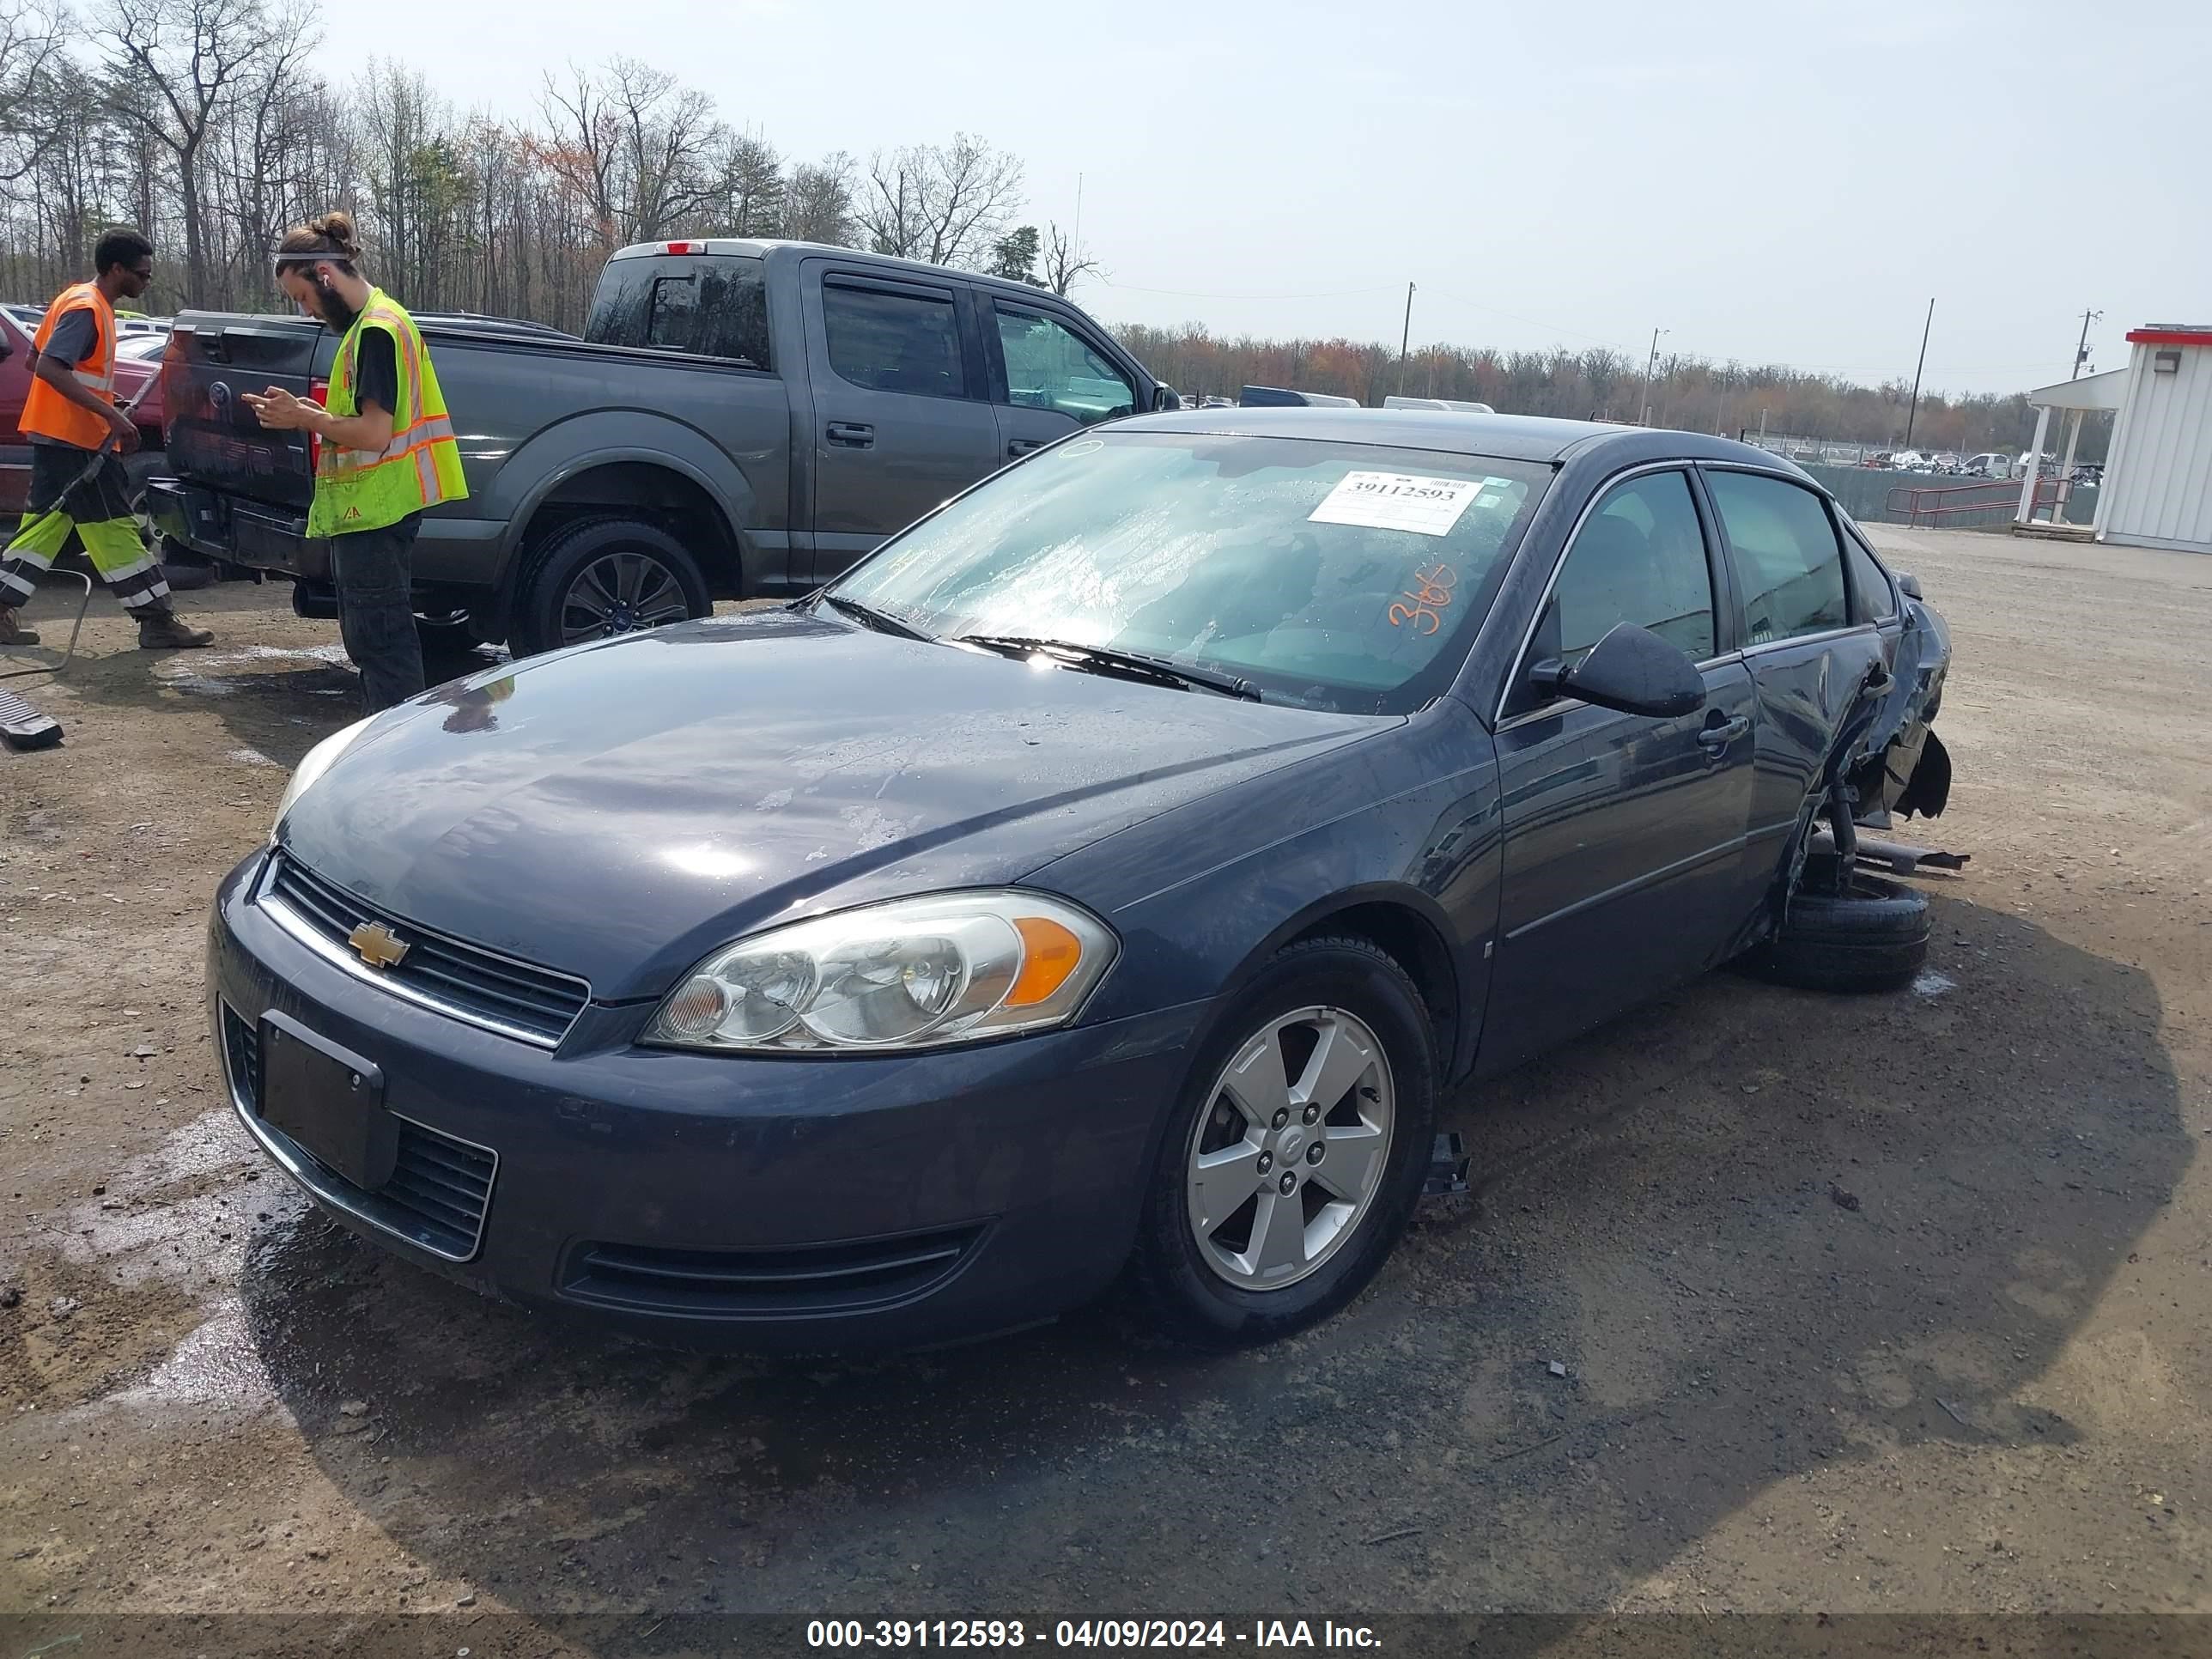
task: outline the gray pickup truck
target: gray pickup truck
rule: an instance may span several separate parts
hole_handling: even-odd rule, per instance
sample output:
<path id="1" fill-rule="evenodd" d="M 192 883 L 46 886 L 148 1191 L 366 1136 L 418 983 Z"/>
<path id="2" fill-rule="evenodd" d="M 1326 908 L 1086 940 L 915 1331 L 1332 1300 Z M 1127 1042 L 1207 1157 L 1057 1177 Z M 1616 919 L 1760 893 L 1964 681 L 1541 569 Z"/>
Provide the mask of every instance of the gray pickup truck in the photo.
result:
<path id="1" fill-rule="evenodd" d="M 472 317 L 418 315 L 459 432 L 471 495 L 425 517 L 413 560 L 418 611 L 446 637 L 507 641 L 519 654 L 708 612 L 714 599 L 800 594 L 826 581 L 896 531 L 1003 464 L 1080 427 L 1177 401 L 1080 310 L 1046 291 L 988 276 L 810 244 L 715 240 L 646 244 L 621 250 L 605 266 L 583 339 L 531 325 Z M 188 312 L 178 317 L 162 368 L 171 477 L 152 483 L 148 504 L 161 533 L 201 555 L 290 578 L 302 614 L 335 614 L 327 544 L 304 534 L 313 466 L 306 436 L 261 429 L 240 395 L 276 385 L 305 397 L 322 390 L 337 343 L 328 329 L 301 319 Z"/>

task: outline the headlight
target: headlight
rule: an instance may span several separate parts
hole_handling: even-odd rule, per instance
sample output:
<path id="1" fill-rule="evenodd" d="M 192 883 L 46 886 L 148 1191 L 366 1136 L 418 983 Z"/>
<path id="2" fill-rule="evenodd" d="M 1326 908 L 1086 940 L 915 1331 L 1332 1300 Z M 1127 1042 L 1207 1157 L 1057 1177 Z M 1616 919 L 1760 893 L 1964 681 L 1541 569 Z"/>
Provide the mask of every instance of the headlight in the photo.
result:
<path id="1" fill-rule="evenodd" d="M 299 798 L 306 793 L 370 724 L 370 719 L 363 719 L 331 735 L 310 749 L 295 769 L 282 798 L 270 827 L 270 840 L 272 846 L 287 812 Z"/>
<path id="2" fill-rule="evenodd" d="M 896 901 L 775 928 L 722 950 L 700 964 L 661 1004 L 644 1036 L 651 1043 L 720 1051 L 891 1050 L 930 1048 L 1058 1025 L 1073 1017 L 1117 957 L 1119 942 L 1103 923 L 1073 905 L 1031 893 L 998 890 Z"/>

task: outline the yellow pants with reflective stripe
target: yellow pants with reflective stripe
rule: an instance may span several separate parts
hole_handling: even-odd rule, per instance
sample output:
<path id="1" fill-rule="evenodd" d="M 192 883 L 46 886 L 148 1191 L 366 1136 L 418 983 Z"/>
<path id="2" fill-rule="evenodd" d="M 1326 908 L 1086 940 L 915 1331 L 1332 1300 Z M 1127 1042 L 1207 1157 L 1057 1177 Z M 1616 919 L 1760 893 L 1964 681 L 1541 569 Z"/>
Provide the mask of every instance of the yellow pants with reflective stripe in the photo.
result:
<path id="1" fill-rule="evenodd" d="M 34 592 L 37 578 L 50 569 L 74 528 L 96 570 L 120 603 L 134 611 L 167 599 L 170 591 L 155 559 L 147 550 L 135 520 L 114 509 L 126 506 L 127 497 L 118 494 L 120 467 L 110 459 L 89 482 L 64 492 L 52 488 L 52 474 L 81 470 L 89 457 L 71 450 L 64 454 L 34 454 L 33 504 L 0 561 L 0 605 L 20 605 Z M 106 508 L 111 516 L 80 520 L 71 516 L 70 507 Z M 41 511 L 37 502 L 55 496 Z"/>

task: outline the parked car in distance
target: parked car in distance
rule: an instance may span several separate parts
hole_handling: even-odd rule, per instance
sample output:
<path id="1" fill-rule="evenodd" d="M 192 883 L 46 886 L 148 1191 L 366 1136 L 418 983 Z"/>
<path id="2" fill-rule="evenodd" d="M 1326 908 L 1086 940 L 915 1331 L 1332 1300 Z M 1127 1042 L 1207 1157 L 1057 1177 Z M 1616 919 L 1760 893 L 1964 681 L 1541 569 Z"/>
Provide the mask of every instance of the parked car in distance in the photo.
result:
<path id="1" fill-rule="evenodd" d="M 1431 1167 L 1438 1102 L 1747 950 L 1812 983 L 1895 985 L 1925 956 L 1926 904 L 1812 845 L 1816 817 L 1942 810 L 1949 764 L 1931 731 L 1950 655 L 1944 625 L 1800 470 L 1745 445 L 1680 432 L 1427 411 L 1177 412 L 1115 424 L 1044 450 L 942 506 L 811 599 L 502 665 L 343 730 L 306 756 L 260 847 L 222 884 L 211 922 L 209 1010 L 233 1105 L 246 1133 L 330 1214 L 402 1256 L 519 1297 L 692 1345 L 927 1344 L 1029 1322 L 1085 1301 L 1127 1270 L 1165 1329 L 1199 1343 L 1249 1343 L 1291 1333 L 1345 1304 L 1393 1249 Z"/>
<path id="2" fill-rule="evenodd" d="M 1355 398 L 1336 395 L 1281 388 L 1247 385 L 1242 388 L 1239 399 L 1241 406 L 1249 408 L 1297 407 L 1356 408 L 1360 406 Z"/>
<path id="3" fill-rule="evenodd" d="M 1384 398 L 1382 406 L 1386 409 L 1413 409 L 1455 411 L 1465 413 L 1489 414 L 1494 412 L 1492 406 L 1481 402 L 1429 398 L 1401 397 L 1394 395 Z"/>
<path id="4" fill-rule="evenodd" d="M 1963 465 L 1963 471 L 1967 476 L 1999 480 L 2009 479 L 2013 476 L 2011 461 L 2006 454 L 1995 452 L 1983 452 L 1967 458 Z"/>
<path id="5" fill-rule="evenodd" d="M 1175 404 L 1175 398 L 1073 304 L 1024 284 L 812 244 L 714 240 L 645 244 L 620 250 L 604 267 L 584 339 L 536 325 L 475 317 L 418 316 L 460 434 L 470 496 L 426 514 L 413 555 L 418 611 L 526 653 L 708 613 L 714 599 L 800 594 L 826 581 L 904 525 L 1005 463 L 1079 428 Z M 163 371 L 169 390 L 171 480 L 154 493 L 166 532 L 205 555 L 291 578 L 301 607 L 333 614 L 327 544 L 304 533 L 313 471 L 304 436 L 262 430 L 239 395 L 275 384 L 307 397 L 325 385 L 337 340 L 306 319 L 188 313 L 177 318 Z"/>
<path id="6" fill-rule="evenodd" d="M 12 304 L 0 307 L 0 515 L 13 517 L 23 512 L 28 489 L 31 449 L 19 423 L 32 379 L 33 343 L 46 313 L 44 305 Z M 147 392 L 132 413 L 140 433 L 141 448 L 124 459 L 135 506 L 143 504 L 147 481 L 167 468 L 163 457 L 163 389 L 157 384 Z M 132 353 L 140 336 L 119 331 L 117 351 L 116 397 L 126 404 L 155 378 L 155 366 Z M 143 337 L 158 340 L 158 334 L 147 333 Z"/>

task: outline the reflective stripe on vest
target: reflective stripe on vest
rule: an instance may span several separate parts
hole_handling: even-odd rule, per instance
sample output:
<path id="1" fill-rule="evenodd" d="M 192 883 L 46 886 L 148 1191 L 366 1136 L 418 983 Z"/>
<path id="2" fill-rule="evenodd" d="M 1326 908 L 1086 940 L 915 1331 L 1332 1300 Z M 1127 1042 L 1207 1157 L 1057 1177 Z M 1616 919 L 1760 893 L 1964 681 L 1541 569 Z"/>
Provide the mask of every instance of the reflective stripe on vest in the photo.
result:
<path id="1" fill-rule="evenodd" d="M 70 368 L 73 378 L 103 401 L 112 404 L 116 372 L 116 328 L 111 306 L 94 284 L 85 282 L 65 289 L 49 307 L 33 338 L 33 350 L 43 354 L 61 319 L 74 312 L 90 311 L 94 319 L 94 342 L 88 354 Z M 112 435 L 111 425 L 103 416 L 74 404 L 40 376 L 33 374 L 19 422 L 21 431 L 91 450 L 100 448 Z"/>
<path id="2" fill-rule="evenodd" d="M 393 340 L 397 382 L 393 436 L 379 452 L 344 448 L 326 442 L 321 447 L 307 532 L 319 537 L 382 528 L 434 505 L 466 497 L 467 490 L 456 438 L 426 345 L 409 313 L 380 291 L 374 291 L 341 344 L 330 380 L 325 405 L 335 416 L 349 417 L 359 412 L 356 383 L 363 331 L 380 329 Z"/>

